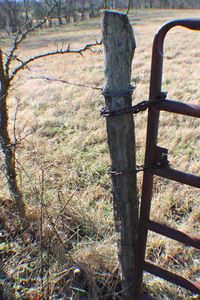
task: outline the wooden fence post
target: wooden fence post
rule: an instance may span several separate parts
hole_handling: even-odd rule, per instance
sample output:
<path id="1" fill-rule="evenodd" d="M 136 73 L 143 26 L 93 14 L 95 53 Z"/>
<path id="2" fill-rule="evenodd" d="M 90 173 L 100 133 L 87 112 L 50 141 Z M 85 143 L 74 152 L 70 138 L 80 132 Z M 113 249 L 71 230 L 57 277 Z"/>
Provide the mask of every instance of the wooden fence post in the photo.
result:
<path id="1" fill-rule="evenodd" d="M 123 300 L 133 300 L 133 294 L 134 270 L 135 266 L 138 217 L 138 204 L 136 183 L 135 139 L 133 117 L 131 113 L 127 113 L 116 116 L 107 117 L 107 125 L 108 141 L 112 165 L 111 170 L 113 189 L 113 197 L 115 224 L 118 235 L 118 253 L 122 277 L 122 288 L 121 295 Z M 135 47 L 135 40 L 132 28 L 126 14 L 116 12 L 108 10 L 104 11 L 103 22 L 103 41 L 105 52 L 105 84 L 104 93 L 107 110 L 118 110 L 132 106 L 130 81 L 131 73 L 131 66 Z"/>

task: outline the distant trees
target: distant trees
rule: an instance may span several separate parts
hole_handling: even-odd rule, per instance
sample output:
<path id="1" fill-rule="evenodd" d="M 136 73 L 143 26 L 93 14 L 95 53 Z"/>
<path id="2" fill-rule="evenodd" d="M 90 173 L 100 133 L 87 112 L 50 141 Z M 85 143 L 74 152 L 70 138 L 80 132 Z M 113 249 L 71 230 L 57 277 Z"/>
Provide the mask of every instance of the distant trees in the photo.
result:
<path id="1" fill-rule="evenodd" d="M 1 17 L 4 19 L 3 24 L 9 32 L 15 33 L 20 26 L 22 22 L 21 16 L 21 9 L 22 11 L 21 3 L 15 0 L 1 0 L 0 3 Z"/>
<path id="2" fill-rule="evenodd" d="M 125 9 L 129 6 L 131 9 L 136 8 L 136 9 L 141 8 L 200 8 L 200 0 L 0 0 L 0 30 L 5 30 L 10 33 L 14 33 L 21 29 L 24 25 L 28 29 L 32 24 L 32 22 L 39 22 L 45 17 L 50 7 L 54 4 L 56 4 L 47 23 L 50 28 L 54 25 L 59 26 L 71 22 L 75 22 L 89 18 L 93 18 L 99 15 L 101 9 Z"/>
<path id="3" fill-rule="evenodd" d="M 92 18 L 96 16 L 97 12 L 97 10 L 95 13 L 96 7 L 95 0 L 89 0 L 89 17 Z"/>

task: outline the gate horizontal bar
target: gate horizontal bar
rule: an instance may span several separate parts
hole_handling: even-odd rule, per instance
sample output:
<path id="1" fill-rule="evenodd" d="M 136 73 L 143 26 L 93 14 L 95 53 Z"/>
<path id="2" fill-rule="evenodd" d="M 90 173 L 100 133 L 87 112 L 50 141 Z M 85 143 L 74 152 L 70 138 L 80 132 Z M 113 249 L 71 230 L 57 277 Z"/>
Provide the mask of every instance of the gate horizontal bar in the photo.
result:
<path id="1" fill-rule="evenodd" d="M 164 111 L 180 114 L 195 117 L 200 118 L 200 105 L 189 104 L 172 100 L 167 99 L 163 101 L 161 101 L 157 104 L 156 105 L 156 109 L 158 109 Z"/>
<path id="2" fill-rule="evenodd" d="M 164 168 L 155 169 L 148 171 L 149 173 L 166 178 L 172 180 L 185 184 L 198 188 L 200 188 L 200 176 L 198 176 L 186 173 L 173 169 L 169 167 L 162 167 Z"/>
<path id="3" fill-rule="evenodd" d="M 147 272 L 157 276 L 163 279 L 182 287 L 185 288 L 195 294 L 200 294 L 200 282 L 192 282 L 182 277 L 167 270 L 161 268 L 150 263 L 145 261 L 144 264 L 144 270 Z"/>
<path id="4" fill-rule="evenodd" d="M 189 246 L 191 246 L 195 248 L 200 249 L 200 239 L 193 237 L 190 235 L 169 227 L 166 225 L 155 222 L 151 220 L 149 220 L 148 223 L 148 229 L 152 231 L 167 237 L 185 244 Z"/>

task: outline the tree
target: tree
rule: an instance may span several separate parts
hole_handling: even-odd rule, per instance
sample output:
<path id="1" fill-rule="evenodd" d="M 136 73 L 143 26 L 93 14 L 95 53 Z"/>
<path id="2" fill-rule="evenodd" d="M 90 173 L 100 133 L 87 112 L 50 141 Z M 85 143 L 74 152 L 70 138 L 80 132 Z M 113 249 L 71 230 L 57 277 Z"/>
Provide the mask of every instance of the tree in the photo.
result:
<path id="1" fill-rule="evenodd" d="M 77 20 L 77 1 L 75 0 L 65 0 L 65 2 L 63 2 L 62 10 L 64 17 L 66 21 L 66 23 L 69 23 L 73 18 L 73 22 L 76 22 Z M 85 1 L 86 0 L 82 1 L 85 2 Z"/>
<path id="2" fill-rule="evenodd" d="M 169 6 L 169 0 L 159 0 L 160 9 L 161 8 L 168 8 Z"/>
<path id="3" fill-rule="evenodd" d="M 65 1 L 63 4 L 63 12 L 66 23 L 70 23 L 70 16 L 71 18 L 70 9 L 69 2 L 70 1 L 66 0 Z"/>
<path id="4" fill-rule="evenodd" d="M 47 11 L 48 13 L 48 9 L 49 11 L 55 2 L 53 1 L 55 0 L 45 0 L 45 3 L 47 7 Z M 50 29 L 53 25 L 52 21 L 52 17 L 50 15 L 48 18 L 49 24 Z"/>
<path id="5" fill-rule="evenodd" d="M 92 18 L 95 16 L 94 10 L 94 6 L 95 6 L 94 0 L 89 0 L 89 17 Z"/>
<path id="6" fill-rule="evenodd" d="M 106 9 L 110 8 L 110 1 L 108 0 L 104 0 L 103 3 L 104 9 Z"/>
<path id="7" fill-rule="evenodd" d="M 8 32 L 16 33 L 20 28 L 21 22 L 23 18 L 21 12 L 21 4 L 19 1 L 15 0 L 1 0 L 0 3 L 0 7 L 4 15 L 6 20 L 6 24 Z"/>
<path id="8" fill-rule="evenodd" d="M 151 8 L 153 7 L 153 0 L 145 0 L 145 6 Z"/>
<path id="9" fill-rule="evenodd" d="M 62 18 L 62 0 L 57 0 L 56 2 L 57 14 L 58 22 L 59 26 L 63 25 Z"/>
<path id="10" fill-rule="evenodd" d="M 25 18 L 26 28 L 27 30 L 32 27 L 32 19 L 29 14 L 30 7 L 30 3 L 29 0 L 23 0 L 23 4 L 25 12 Z"/>
<path id="11" fill-rule="evenodd" d="M 4 29 L 6 26 L 6 17 L 3 11 L 1 9 L 0 12 L 0 29 Z"/>
<path id="12" fill-rule="evenodd" d="M 69 1 L 70 3 L 70 13 L 73 17 L 73 21 L 76 22 L 77 20 L 77 15 L 76 10 L 77 8 L 76 7 L 77 3 L 76 0 L 71 0 Z"/>
<path id="13" fill-rule="evenodd" d="M 61 48 L 51 52 L 48 52 L 31 57 L 24 61 L 16 54 L 17 50 L 30 33 L 33 32 L 47 21 L 51 11 L 56 6 L 54 5 L 49 12 L 47 17 L 37 25 L 27 30 L 21 31 L 16 34 L 14 40 L 12 50 L 11 48 L 10 53 L 6 54 L 6 59 L 4 63 L 4 56 L 2 50 L 0 50 L 0 145 L 2 149 L 3 156 L 3 160 L 5 167 L 5 171 L 9 190 L 12 198 L 13 198 L 21 220 L 22 225 L 26 225 L 25 205 L 23 198 L 23 194 L 18 185 L 16 167 L 16 152 L 17 146 L 20 142 L 15 135 L 13 140 L 11 139 L 8 128 L 8 123 L 9 119 L 8 112 L 8 96 L 9 90 L 13 81 L 18 73 L 28 66 L 31 62 L 44 57 L 48 57 L 54 55 L 75 53 L 80 54 L 94 46 L 102 44 L 97 42 L 93 44 L 89 44 L 77 50 L 71 50 L 69 46 L 65 49 Z M 14 63 L 18 62 L 18 64 L 13 70 L 13 61 Z"/>

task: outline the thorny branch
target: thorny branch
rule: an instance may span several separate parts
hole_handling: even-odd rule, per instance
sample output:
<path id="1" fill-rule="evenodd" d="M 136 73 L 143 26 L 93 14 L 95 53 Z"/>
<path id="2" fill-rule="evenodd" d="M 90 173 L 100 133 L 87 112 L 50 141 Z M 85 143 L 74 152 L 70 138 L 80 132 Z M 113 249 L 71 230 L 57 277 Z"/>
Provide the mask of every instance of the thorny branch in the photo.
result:
<path id="1" fill-rule="evenodd" d="M 5 71 L 8 78 L 9 76 L 9 71 L 11 62 L 13 59 L 17 59 L 17 56 L 14 55 L 15 51 L 17 50 L 19 46 L 27 37 L 31 32 L 33 32 L 39 28 L 44 24 L 46 23 L 50 14 L 56 5 L 56 3 L 54 3 L 54 4 L 49 10 L 46 17 L 40 22 L 34 26 L 23 32 L 23 29 L 27 28 L 27 26 L 26 26 L 30 21 L 29 22 L 25 24 L 24 28 L 16 34 L 16 35 L 13 42 L 13 46 L 9 54 L 5 64 Z"/>
<path id="2" fill-rule="evenodd" d="M 10 81 L 12 81 L 14 77 L 19 71 L 25 67 L 30 63 L 38 59 L 50 56 L 61 54 L 78 54 L 82 55 L 86 50 L 94 51 L 92 49 L 92 47 L 101 45 L 102 43 L 102 41 L 98 42 L 97 40 L 95 43 L 87 44 L 83 47 L 79 49 L 73 50 L 72 51 L 68 45 L 68 48 L 66 49 L 58 49 L 55 51 L 43 53 L 30 58 L 22 63 L 16 68 L 15 68 L 10 77 Z"/>
<path id="3" fill-rule="evenodd" d="M 15 55 L 16 56 L 13 56 L 15 60 L 16 60 L 22 64 L 23 64 L 23 61 Z M 26 67 L 30 72 L 30 69 L 27 65 Z"/>
<path id="4" fill-rule="evenodd" d="M 53 55 L 70 53 L 68 54 L 79 54 L 83 56 L 83 52 L 89 50 L 93 52 L 92 47 L 103 44 L 99 42 L 88 44 L 81 48 L 76 50 L 71 50 L 70 45 L 65 49 L 63 49 L 63 43 L 61 49 L 58 48 L 52 52 L 48 52 L 31 57 L 24 61 L 19 58 L 16 52 L 19 47 L 27 37 L 29 33 L 33 32 L 48 20 L 48 16 L 47 16 L 38 24 L 27 30 L 23 29 L 23 30 L 17 33 L 14 39 L 12 48 L 7 56 L 5 63 L 3 61 L 2 51 L 0 48 L 0 117 L 1 124 L 0 129 L 0 142 L 1 146 L 6 170 L 6 174 L 9 191 L 15 202 L 19 215 L 21 221 L 22 227 L 27 226 L 27 222 L 24 199 L 23 198 L 23 194 L 19 187 L 17 178 L 16 163 L 16 147 L 22 139 L 17 139 L 16 134 L 16 123 L 18 106 L 16 112 L 14 123 L 14 142 L 12 143 L 8 128 L 9 117 L 8 114 L 8 93 L 11 86 L 11 82 L 19 71 L 25 68 L 28 68 L 29 63 L 38 59 L 51 56 Z M 13 60 L 19 63 L 17 67 L 10 71 Z M 55 6 L 56 2 L 49 11 L 48 15 L 49 14 Z"/>

